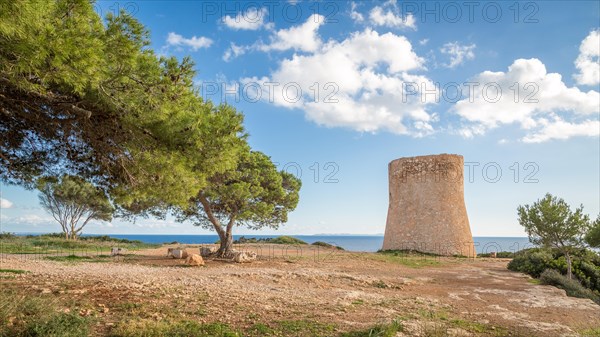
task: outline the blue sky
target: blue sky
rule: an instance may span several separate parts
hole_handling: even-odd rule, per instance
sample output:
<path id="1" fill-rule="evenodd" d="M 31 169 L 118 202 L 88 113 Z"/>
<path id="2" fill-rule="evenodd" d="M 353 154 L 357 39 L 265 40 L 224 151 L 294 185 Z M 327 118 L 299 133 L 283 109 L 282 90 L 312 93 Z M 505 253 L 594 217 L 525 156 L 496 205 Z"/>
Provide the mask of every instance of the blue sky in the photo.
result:
<path id="1" fill-rule="evenodd" d="M 444 153 L 462 154 L 469 166 L 465 169 L 465 198 L 474 236 L 525 236 L 515 217 L 517 205 L 533 202 L 549 191 L 573 205 L 583 204 L 593 218 L 600 212 L 600 92 L 600 3 L 595 1 L 483 2 L 396 1 L 343 1 L 251 2 L 174 1 L 98 2 L 95 9 L 103 14 L 120 9 L 127 10 L 150 29 L 153 49 L 160 55 L 191 56 L 197 64 L 196 84 L 204 98 L 219 102 L 225 100 L 243 112 L 251 146 L 270 155 L 280 168 L 299 175 L 303 182 L 300 203 L 280 231 L 262 231 L 257 234 L 287 233 L 296 234 L 342 233 L 371 234 L 384 232 L 388 203 L 387 163 L 399 157 Z M 36 193 L 18 187 L 1 185 L 0 230 L 20 232 L 52 232 L 60 229 L 39 206 Z M 186 223 L 141 219 L 134 223 L 119 221 L 88 224 L 87 233 L 149 233 L 198 234 L 209 233 Z M 239 228 L 236 233 L 258 233 Z"/>

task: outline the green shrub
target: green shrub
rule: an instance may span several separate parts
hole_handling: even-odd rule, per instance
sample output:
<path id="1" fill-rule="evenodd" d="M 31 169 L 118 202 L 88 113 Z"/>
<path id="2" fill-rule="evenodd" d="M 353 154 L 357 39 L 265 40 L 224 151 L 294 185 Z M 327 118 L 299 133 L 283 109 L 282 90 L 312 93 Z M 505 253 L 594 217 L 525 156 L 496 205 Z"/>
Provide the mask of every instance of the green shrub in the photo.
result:
<path id="1" fill-rule="evenodd" d="M 284 244 L 293 245 L 303 244 L 307 244 L 307 243 L 299 239 L 289 236 L 282 236 L 274 238 L 247 238 L 242 236 L 232 242 L 235 244 L 258 243 Z M 220 240 L 214 243 L 219 245 Z"/>
<path id="2" fill-rule="evenodd" d="M 516 271 L 528 274 L 533 277 L 538 278 L 544 270 L 549 268 L 552 264 L 553 256 L 548 250 L 530 249 L 521 251 L 516 254 L 512 261 L 509 262 L 508 267 L 509 270 Z"/>
<path id="3" fill-rule="evenodd" d="M 43 237 L 44 238 L 57 238 L 61 239 L 65 238 L 65 234 L 63 233 L 45 233 L 47 234 L 35 235 L 28 235 L 27 238 Z"/>
<path id="4" fill-rule="evenodd" d="M 567 274 L 567 267 L 566 260 L 563 254 L 556 250 L 535 248 L 524 250 L 516 253 L 514 258 L 508 265 L 508 269 L 525 273 L 535 278 L 539 278 L 542 272 L 547 269 L 553 269 L 558 271 L 563 274 Z M 572 255 L 572 272 L 581 282 L 583 286 L 597 292 L 600 292 L 600 256 L 594 252 L 587 250 L 581 250 Z"/>
<path id="5" fill-rule="evenodd" d="M 336 245 L 331 244 L 321 241 L 317 241 L 313 243 L 310 245 L 325 247 L 325 248 L 329 248 L 341 250 L 343 250 L 345 249 L 341 247 Z"/>
<path id="6" fill-rule="evenodd" d="M 307 244 L 307 243 L 299 239 L 289 236 L 279 236 L 279 237 L 266 240 L 268 241 L 266 242 L 277 244 L 283 244 L 294 245 L 303 244 L 303 245 Z"/>
<path id="7" fill-rule="evenodd" d="M 1 232 L 0 235 L 0 240 L 6 240 L 13 239 L 17 237 L 16 234 L 7 232 Z"/>
<path id="8" fill-rule="evenodd" d="M 79 237 L 79 239 L 84 241 L 101 242 L 124 243 L 122 244 L 144 244 L 142 241 L 138 240 L 131 240 L 118 238 L 114 238 L 107 235 L 103 235 L 99 236 L 95 235 L 91 235 L 87 236 L 83 236 Z"/>
<path id="9" fill-rule="evenodd" d="M 588 298 L 599 304 L 600 304 L 600 298 L 593 291 L 582 286 L 580 282 L 575 279 L 569 279 L 556 270 L 552 269 L 548 269 L 541 273 L 540 278 L 540 282 L 543 284 L 555 286 L 566 291 L 567 295 L 569 296 L 581 298 Z"/>

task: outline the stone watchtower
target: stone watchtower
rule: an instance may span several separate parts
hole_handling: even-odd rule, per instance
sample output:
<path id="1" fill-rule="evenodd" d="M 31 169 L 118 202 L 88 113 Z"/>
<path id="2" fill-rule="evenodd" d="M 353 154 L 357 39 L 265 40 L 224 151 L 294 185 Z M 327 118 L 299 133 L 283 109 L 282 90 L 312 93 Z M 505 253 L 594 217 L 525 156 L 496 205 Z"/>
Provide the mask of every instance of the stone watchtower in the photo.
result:
<path id="1" fill-rule="evenodd" d="M 444 255 L 459 255 L 471 257 L 476 256 L 464 199 L 464 190 L 463 173 L 464 161 L 462 155 L 443 154 L 403 158 L 389 162 L 389 204 L 386 227 L 383 245 L 383 250 L 413 250 Z"/>

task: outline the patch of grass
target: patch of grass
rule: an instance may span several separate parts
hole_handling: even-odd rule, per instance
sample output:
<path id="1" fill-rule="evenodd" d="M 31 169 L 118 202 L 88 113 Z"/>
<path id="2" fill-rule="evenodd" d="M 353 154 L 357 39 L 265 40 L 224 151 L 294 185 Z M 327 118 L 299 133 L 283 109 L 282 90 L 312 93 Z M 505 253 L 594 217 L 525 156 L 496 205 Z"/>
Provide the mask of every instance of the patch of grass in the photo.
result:
<path id="1" fill-rule="evenodd" d="M 459 328 L 472 333 L 496 336 L 503 336 L 507 335 L 507 331 L 503 328 L 495 327 L 482 323 L 464 320 L 459 318 L 452 318 L 445 310 L 437 311 L 421 309 L 417 311 L 419 316 L 425 319 L 422 325 L 425 336 L 447 336 L 448 329 L 453 328 Z"/>
<path id="2" fill-rule="evenodd" d="M 20 274 L 23 274 L 27 272 L 28 271 L 23 270 L 9 269 L 0 269 L 0 273 Z"/>
<path id="3" fill-rule="evenodd" d="M 600 327 L 596 328 L 587 329 L 579 331 L 579 332 L 581 336 L 592 337 L 600 337 Z"/>
<path id="4" fill-rule="evenodd" d="M 385 262 L 399 264 L 412 268 L 417 268 L 415 269 L 426 267 L 438 266 L 442 265 L 439 256 L 432 254 L 393 250 L 395 251 L 380 251 L 375 254 L 371 254 L 365 255 L 372 259 Z"/>
<path id="5" fill-rule="evenodd" d="M 299 337 L 303 336 L 310 337 L 327 337 L 332 335 L 332 333 L 335 329 L 334 325 L 305 320 L 286 320 L 277 322 L 275 330 L 279 335 L 288 336 L 295 336 Z"/>
<path id="6" fill-rule="evenodd" d="M 18 336 L 81 337 L 88 336 L 90 322 L 88 318 L 81 317 L 72 310 L 69 312 L 63 312 L 56 306 L 56 302 L 47 297 L 35 297 L 22 295 L 10 289 L 0 289 L 0 336 Z"/>
<path id="7" fill-rule="evenodd" d="M 284 320 L 268 324 L 260 323 L 256 323 L 244 332 L 243 337 L 271 337 L 280 336 L 317 337 L 327 337 L 334 336 L 335 326 L 332 324 L 326 324 L 313 321 L 303 320 Z"/>
<path id="8" fill-rule="evenodd" d="M 531 278 L 533 279 L 528 279 L 527 282 L 532 284 L 539 285 L 541 284 L 541 281 L 539 279 Z"/>
<path id="9" fill-rule="evenodd" d="M 454 320 L 450 320 L 450 324 L 454 327 L 460 328 L 466 330 L 470 332 L 483 333 L 490 331 L 491 329 L 488 325 L 477 322 L 472 322 L 459 319 L 452 319 Z"/>
<path id="10" fill-rule="evenodd" d="M 109 256 L 101 256 L 95 257 L 87 256 L 67 255 L 65 256 L 49 256 L 45 257 L 45 259 L 54 261 L 63 262 L 109 262 Z"/>
<path id="11" fill-rule="evenodd" d="M 119 323 L 112 330 L 108 335 L 112 337 L 160 337 L 164 336 L 177 337 L 186 337 L 190 336 L 203 337 L 242 337 L 241 332 L 235 330 L 226 324 L 220 323 L 210 323 L 204 324 L 194 321 L 187 320 L 175 321 L 169 321 L 165 320 L 161 321 L 145 320 L 140 319 L 136 320 L 126 320 Z"/>
<path id="12" fill-rule="evenodd" d="M 251 336 L 267 336 L 272 335 L 276 332 L 275 331 L 267 325 L 262 323 L 256 323 L 247 330 L 247 334 Z"/>
<path id="13" fill-rule="evenodd" d="M 398 332 L 402 332 L 403 328 L 402 324 L 398 321 L 394 321 L 389 324 L 382 324 L 374 326 L 374 327 L 362 330 L 346 332 L 341 334 L 340 337 L 394 337 Z"/>
<path id="14" fill-rule="evenodd" d="M 431 310 L 419 309 L 418 312 L 419 316 L 420 316 L 429 320 L 440 321 L 447 321 L 449 320 L 447 312 L 443 311 L 435 311 Z"/>

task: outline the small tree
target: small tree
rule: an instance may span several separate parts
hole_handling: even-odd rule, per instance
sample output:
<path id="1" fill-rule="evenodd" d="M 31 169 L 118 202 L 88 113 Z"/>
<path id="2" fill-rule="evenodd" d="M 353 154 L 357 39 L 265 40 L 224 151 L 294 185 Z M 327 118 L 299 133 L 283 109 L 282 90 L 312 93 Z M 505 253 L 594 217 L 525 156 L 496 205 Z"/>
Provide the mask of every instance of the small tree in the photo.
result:
<path id="1" fill-rule="evenodd" d="M 208 182 L 208 187 L 200 191 L 196 197 L 191 200 L 187 209 L 180 209 L 178 216 L 179 221 L 191 220 L 195 225 L 215 230 L 220 237 L 220 247 L 216 254 L 220 257 L 228 256 L 232 249 L 232 231 L 234 226 L 245 226 L 252 229 L 258 229 L 266 227 L 275 228 L 287 221 L 287 214 L 297 206 L 301 184 L 300 180 L 288 173 L 282 171 L 278 172 L 268 156 L 260 152 L 244 151 L 240 158 L 236 169 L 212 176 Z"/>
<path id="2" fill-rule="evenodd" d="M 96 220 L 111 221 L 114 210 L 105 193 L 91 184 L 78 177 L 65 175 L 59 179 L 45 179 L 38 181 L 38 188 L 41 193 L 39 197 L 42 207 L 50 213 L 56 221 L 60 224 L 66 239 L 76 240 L 90 220 Z"/>
<path id="3" fill-rule="evenodd" d="M 592 225 L 585 238 L 586 243 L 591 247 L 600 248 L 600 213 L 597 218 L 593 224 Z"/>
<path id="4" fill-rule="evenodd" d="M 562 199 L 555 197 L 548 193 L 544 198 L 539 200 L 532 205 L 518 206 L 519 223 L 523 226 L 528 234 L 530 242 L 540 246 L 557 248 L 564 254 L 567 264 L 567 278 L 572 279 L 572 253 L 575 249 L 583 247 L 583 238 L 590 226 L 590 220 L 588 215 L 583 214 L 583 205 L 572 212 L 569 205 Z"/>

